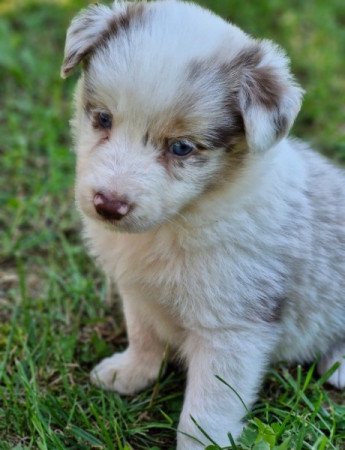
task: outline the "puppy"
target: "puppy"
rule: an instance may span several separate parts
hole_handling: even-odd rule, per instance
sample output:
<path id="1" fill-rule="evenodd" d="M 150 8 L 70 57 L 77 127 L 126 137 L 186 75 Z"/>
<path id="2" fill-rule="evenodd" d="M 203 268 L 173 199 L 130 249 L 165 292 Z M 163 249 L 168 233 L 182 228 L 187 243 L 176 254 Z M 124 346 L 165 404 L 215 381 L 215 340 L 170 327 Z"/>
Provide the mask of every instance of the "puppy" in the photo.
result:
<path id="1" fill-rule="evenodd" d="M 193 423 L 191 415 L 218 445 L 229 445 L 228 432 L 236 439 L 241 433 L 245 406 L 253 405 L 268 364 L 278 360 L 306 362 L 320 357 L 319 371 L 323 373 L 337 361 L 342 363 L 329 380 L 338 389 L 345 386 L 345 276 L 345 174 L 305 145 L 286 137 L 300 108 L 303 92 L 291 74 L 285 53 L 270 41 L 253 39 L 233 25 L 192 3 L 167 0 L 147 3 L 116 2 L 110 7 L 93 4 L 72 20 L 67 35 L 62 75 L 66 78 L 81 61 L 84 69 L 75 94 L 75 116 L 72 122 L 77 157 L 76 198 L 89 248 L 108 276 L 116 281 L 123 303 L 129 342 L 128 349 L 102 361 L 91 373 L 92 383 L 123 394 L 132 394 L 150 385 L 158 375 L 166 344 L 180 353 L 188 369 L 187 389 L 178 428 L 177 445 L 178 450 L 202 449 L 206 438 Z M 217 376 L 225 380 L 232 389 L 220 382 Z"/>

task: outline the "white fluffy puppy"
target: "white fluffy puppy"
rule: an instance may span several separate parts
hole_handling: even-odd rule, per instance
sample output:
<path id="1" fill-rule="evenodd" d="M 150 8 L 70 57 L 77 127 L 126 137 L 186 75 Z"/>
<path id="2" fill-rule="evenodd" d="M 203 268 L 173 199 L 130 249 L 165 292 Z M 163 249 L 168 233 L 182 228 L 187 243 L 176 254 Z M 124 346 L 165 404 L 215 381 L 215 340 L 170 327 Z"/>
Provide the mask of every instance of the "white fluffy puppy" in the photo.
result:
<path id="1" fill-rule="evenodd" d="M 107 274 L 115 280 L 122 298 L 129 340 L 128 349 L 102 361 L 92 372 L 92 381 L 107 389 L 130 395 L 151 384 L 158 375 L 166 342 L 179 352 L 188 366 L 188 383 L 177 438 L 179 450 L 199 449 L 202 445 L 184 434 L 189 434 L 204 442 L 205 438 L 194 425 L 191 415 L 219 445 L 229 444 L 228 431 L 236 438 L 241 432 L 245 409 L 237 395 L 215 377 L 220 376 L 236 391 L 248 407 L 254 402 L 268 364 L 279 359 L 304 362 L 321 356 L 319 369 L 322 373 L 345 354 L 345 175 L 304 145 L 285 138 L 300 108 L 303 91 L 289 72 L 289 62 L 284 52 L 270 41 L 254 40 L 238 28 L 194 4 L 168 0 L 145 3 L 116 2 L 110 7 L 94 5 L 81 12 L 68 28 L 62 74 L 65 78 L 82 61 L 83 72 L 76 91 L 76 110 L 73 127 L 77 157 L 76 197 L 89 247 Z M 337 388 L 345 385 L 344 360 L 330 380 Z"/>

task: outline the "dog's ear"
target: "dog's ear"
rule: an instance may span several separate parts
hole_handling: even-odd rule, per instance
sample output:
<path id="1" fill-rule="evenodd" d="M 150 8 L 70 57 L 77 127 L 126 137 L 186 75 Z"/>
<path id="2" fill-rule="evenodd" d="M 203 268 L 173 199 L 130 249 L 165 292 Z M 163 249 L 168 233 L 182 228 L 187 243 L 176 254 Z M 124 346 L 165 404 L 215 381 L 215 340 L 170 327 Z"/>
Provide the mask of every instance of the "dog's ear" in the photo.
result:
<path id="1" fill-rule="evenodd" d="M 61 75 L 63 78 L 67 78 L 75 67 L 88 55 L 90 55 L 102 38 L 108 31 L 114 16 L 114 10 L 106 6 L 97 4 L 89 6 L 87 9 L 82 10 L 72 21 L 67 31 L 63 64 L 61 68 Z"/>
<path id="2" fill-rule="evenodd" d="M 270 41 L 265 40 L 242 51 L 232 63 L 240 69 L 239 106 L 243 119 L 248 147 L 255 152 L 270 148 L 287 135 L 299 111 L 304 90 L 295 82 L 289 68 L 289 60 L 282 49 Z"/>

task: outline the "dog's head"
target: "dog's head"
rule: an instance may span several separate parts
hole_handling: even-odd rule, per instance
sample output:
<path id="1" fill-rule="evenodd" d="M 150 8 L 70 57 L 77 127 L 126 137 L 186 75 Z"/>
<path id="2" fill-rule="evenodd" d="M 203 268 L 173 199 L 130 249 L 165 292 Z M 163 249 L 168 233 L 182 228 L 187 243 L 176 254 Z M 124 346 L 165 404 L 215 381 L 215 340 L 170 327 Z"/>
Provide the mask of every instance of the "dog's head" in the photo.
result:
<path id="1" fill-rule="evenodd" d="M 79 63 L 83 62 L 83 73 L 76 92 L 76 112 L 73 122 L 77 160 L 76 198 L 82 213 L 96 220 L 101 220 L 117 229 L 135 232 L 146 230 L 164 222 L 181 212 L 194 202 L 201 200 L 205 192 L 232 182 L 239 176 L 249 156 L 267 151 L 287 134 L 300 108 L 302 93 L 289 71 L 288 60 L 282 50 L 271 42 L 254 40 L 237 28 L 194 4 L 171 0 L 146 3 L 115 2 L 112 7 L 94 5 L 81 12 L 72 22 L 68 30 L 61 76 L 67 77 Z"/>

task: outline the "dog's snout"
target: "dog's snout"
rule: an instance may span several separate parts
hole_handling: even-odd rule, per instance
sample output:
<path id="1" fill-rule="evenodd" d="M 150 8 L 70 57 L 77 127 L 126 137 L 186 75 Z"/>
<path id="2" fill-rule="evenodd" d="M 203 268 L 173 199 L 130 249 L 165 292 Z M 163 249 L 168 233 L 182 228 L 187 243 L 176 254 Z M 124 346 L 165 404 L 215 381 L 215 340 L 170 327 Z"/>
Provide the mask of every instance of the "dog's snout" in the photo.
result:
<path id="1" fill-rule="evenodd" d="M 131 208 L 131 205 L 125 197 L 122 197 L 116 194 L 111 194 L 97 193 L 94 197 L 94 205 L 96 210 L 98 214 L 108 220 L 114 220 L 118 221 L 127 215 Z"/>

